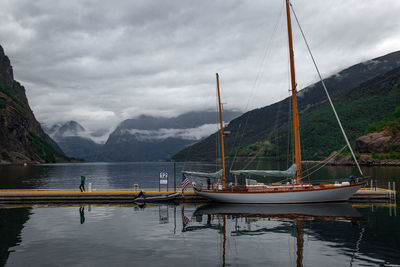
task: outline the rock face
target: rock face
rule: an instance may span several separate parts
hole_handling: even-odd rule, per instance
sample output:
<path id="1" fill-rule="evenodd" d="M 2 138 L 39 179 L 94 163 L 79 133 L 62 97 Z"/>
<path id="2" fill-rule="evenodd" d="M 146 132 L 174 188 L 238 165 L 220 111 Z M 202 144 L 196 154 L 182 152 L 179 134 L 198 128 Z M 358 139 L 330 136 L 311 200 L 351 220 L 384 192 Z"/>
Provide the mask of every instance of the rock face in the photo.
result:
<path id="1" fill-rule="evenodd" d="M 69 121 L 64 123 L 58 123 L 49 127 L 44 126 L 43 128 L 46 133 L 58 144 L 66 155 L 75 158 L 88 160 L 96 158 L 102 145 L 96 143 L 92 140 L 91 135 L 82 125 L 75 121 Z"/>
<path id="2" fill-rule="evenodd" d="M 391 149 L 394 152 L 400 152 L 400 135 L 394 135 L 392 131 L 386 129 L 380 132 L 375 132 L 362 136 L 357 139 L 355 144 L 357 152 L 362 153 L 389 153 Z"/>
<path id="3" fill-rule="evenodd" d="M 0 163 L 7 163 L 34 162 L 53 162 L 67 160 L 61 149 L 58 146 L 48 135 L 44 133 L 40 125 L 35 118 L 33 113 L 29 106 L 24 87 L 18 82 L 14 80 L 12 67 L 9 58 L 5 55 L 2 47 L 0 45 Z"/>

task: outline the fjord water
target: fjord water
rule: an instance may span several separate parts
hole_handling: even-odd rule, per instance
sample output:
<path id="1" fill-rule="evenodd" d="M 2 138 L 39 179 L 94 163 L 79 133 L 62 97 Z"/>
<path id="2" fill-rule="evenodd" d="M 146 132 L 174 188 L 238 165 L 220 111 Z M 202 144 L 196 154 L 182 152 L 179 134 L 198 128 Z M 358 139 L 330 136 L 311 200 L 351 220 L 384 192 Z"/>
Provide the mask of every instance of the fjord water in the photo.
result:
<path id="1" fill-rule="evenodd" d="M 400 264 L 400 226 L 399 209 L 391 205 L 327 205 L 327 207 L 303 205 L 285 207 L 276 215 L 276 206 L 262 207 L 256 211 L 240 205 L 231 206 L 171 205 L 148 205 L 142 208 L 134 204 L 106 205 L 71 204 L 67 205 L 0 205 L 0 266 L 130 266 L 134 265 L 163 266 L 189 265 L 194 266 L 294 266 L 300 264 L 307 266 L 380 266 Z M 77 188 L 80 174 L 86 175 L 95 188 L 131 188 L 133 183 L 139 183 L 141 187 L 158 187 L 158 173 L 164 169 L 173 177 L 173 163 L 163 163 L 65 164 L 24 166 L 1 166 L 1 188 Z M 363 168 L 375 180 L 379 179 L 382 186 L 389 181 L 396 181 L 399 186 L 400 168 Z M 332 181 L 356 172 L 353 167 L 325 167 L 310 179 L 316 180 L 323 176 Z M 213 164 L 177 163 L 177 174 L 181 169 L 214 170 Z M 177 185 L 181 182 L 178 174 Z M 169 182 L 173 187 L 173 178 Z M 293 208 L 298 214 L 292 214 Z"/>
<path id="2" fill-rule="evenodd" d="M 169 173 L 168 186 L 171 189 L 174 185 L 174 173 L 176 174 L 176 183 L 179 188 L 181 177 L 181 171 L 184 170 L 214 172 L 220 169 L 215 163 L 193 162 L 180 162 L 176 163 L 174 172 L 174 162 L 130 162 L 128 163 L 77 163 L 29 165 L 25 167 L 20 165 L 0 165 L 0 189 L 61 188 L 78 188 L 80 181 L 80 175 L 86 175 L 86 183 L 92 183 L 93 188 L 133 188 L 133 184 L 138 184 L 142 188 L 155 188 L 159 187 L 159 173 L 163 171 Z M 304 173 L 310 174 L 310 180 L 316 183 L 323 182 L 331 182 L 343 180 L 347 180 L 349 175 L 358 175 L 358 169 L 354 166 L 324 166 L 321 170 L 319 165 L 310 165 L 308 166 L 303 166 Z M 377 182 L 381 186 L 387 187 L 389 181 L 396 181 L 400 184 L 400 167 L 363 167 L 364 175 Z M 250 164 L 237 162 L 232 166 L 231 162 L 226 165 L 231 169 L 268 169 L 285 170 L 292 164 L 285 162 L 268 161 L 270 162 L 261 161 Z M 261 182 L 279 181 L 281 178 L 256 178 Z M 233 177 L 227 178 L 227 183 L 233 182 Z M 237 182 L 244 183 L 243 177 Z"/>

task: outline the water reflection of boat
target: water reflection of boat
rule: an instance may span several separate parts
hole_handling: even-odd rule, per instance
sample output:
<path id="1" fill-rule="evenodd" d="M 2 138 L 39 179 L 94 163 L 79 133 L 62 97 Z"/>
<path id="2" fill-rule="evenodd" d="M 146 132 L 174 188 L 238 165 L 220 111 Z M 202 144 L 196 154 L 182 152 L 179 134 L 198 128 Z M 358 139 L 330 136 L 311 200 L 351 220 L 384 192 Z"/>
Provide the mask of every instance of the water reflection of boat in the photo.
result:
<path id="1" fill-rule="evenodd" d="M 295 229 L 296 243 L 296 266 L 303 266 L 304 234 L 304 221 L 318 219 L 333 221 L 351 222 L 361 220 L 362 216 L 357 210 L 347 203 L 343 203 L 291 204 L 281 204 L 277 205 L 265 204 L 227 204 L 213 203 L 197 208 L 193 215 L 197 217 L 207 216 L 207 224 L 202 227 L 207 228 L 212 228 L 220 230 L 223 236 L 222 247 L 223 247 L 222 256 L 222 266 L 226 266 L 226 250 L 227 236 L 249 235 L 260 234 L 267 232 L 286 232 L 290 231 L 290 225 L 287 225 L 288 221 L 292 221 Z M 237 225 L 240 218 L 246 218 L 249 224 L 252 218 L 256 220 L 272 219 L 275 221 L 281 221 L 286 223 L 284 224 L 279 224 L 272 227 L 251 230 L 238 227 Z M 234 230 L 227 234 L 227 218 L 232 219 L 235 223 Z M 211 222 L 213 217 L 218 217 L 218 224 L 214 226 Z M 201 230 L 201 227 L 190 229 L 185 230 Z"/>
<path id="2" fill-rule="evenodd" d="M 194 214 L 195 216 L 206 215 L 224 215 L 244 217 L 280 218 L 295 219 L 299 219 L 318 218 L 336 220 L 352 220 L 361 219 L 361 215 L 357 210 L 347 203 L 340 203 L 296 204 L 282 204 L 278 205 L 266 204 L 227 204 L 211 203 L 213 204 L 208 204 L 197 209 Z"/>

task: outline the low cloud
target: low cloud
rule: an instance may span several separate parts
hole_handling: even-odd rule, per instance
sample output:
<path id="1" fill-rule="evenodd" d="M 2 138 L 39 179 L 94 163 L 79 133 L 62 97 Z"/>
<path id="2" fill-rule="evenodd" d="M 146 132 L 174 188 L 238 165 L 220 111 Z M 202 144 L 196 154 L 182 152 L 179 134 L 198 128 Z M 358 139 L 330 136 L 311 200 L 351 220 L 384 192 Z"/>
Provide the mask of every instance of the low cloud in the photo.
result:
<path id="1" fill-rule="evenodd" d="M 181 139 L 197 141 L 210 135 L 214 133 L 218 130 L 218 124 L 205 124 L 197 128 L 175 129 L 171 129 L 163 128 L 155 130 L 137 130 L 139 129 L 122 130 L 121 134 L 127 134 L 134 135 L 137 140 L 142 141 L 160 141 L 164 140 L 168 138 L 179 138 Z"/>

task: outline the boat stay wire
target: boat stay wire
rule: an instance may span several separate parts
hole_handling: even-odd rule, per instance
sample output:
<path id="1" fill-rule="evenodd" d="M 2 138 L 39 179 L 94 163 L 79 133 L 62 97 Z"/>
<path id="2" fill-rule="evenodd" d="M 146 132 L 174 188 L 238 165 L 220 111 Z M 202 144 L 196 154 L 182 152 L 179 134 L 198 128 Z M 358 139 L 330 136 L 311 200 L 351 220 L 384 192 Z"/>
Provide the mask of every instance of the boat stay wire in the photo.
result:
<path id="1" fill-rule="evenodd" d="M 336 155 L 341 153 L 346 147 L 346 145 L 342 147 L 340 151 L 335 154 L 333 154 L 324 160 L 326 161 L 321 164 L 317 164 L 317 165 L 310 168 L 308 169 L 311 170 L 315 168 L 318 167 L 318 168 L 309 173 L 308 176 L 310 176 L 321 169 L 322 168 L 329 163 L 330 159 L 334 158 Z M 300 178 L 302 179 L 307 178 L 305 177 L 307 176 L 303 176 L 303 177 Z"/>
<path id="2" fill-rule="evenodd" d="M 319 77 L 322 85 L 326 94 L 333 111 L 341 130 L 348 147 L 351 153 L 359 171 L 363 177 L 363 173 L 357 160 L 350 144 L 337 113 L 329 94 L 325 84 L 315 60 L 312 53 L 304 33 L 301 27 L 296 14 L 293 7 L 291 3 L 290 2 L 290 6 L 294 15 L 297 24 L 299 28 L 304 41 L 307 47 L 308 51 L 310 55 Z"/>
<path id="3" fill-rule="evenodd" d="M 262 70 L 266 60 L 267 56 L 269 56 L 271 52 L 272 42 L 273 38 L 274 38 L 276 33 L 283 14 L 284 7 L 284 3 L 282 3 L 279 14 L 276 19 L 274 26 L 273 31 L 269 38 L 264 52 L 263 59 L 262 59 L 253 85 L 251 91 L 249 98 L 247 102 L 244 110 L 247 110 L 249 105 L 250 105 L 250 101 L 254 94 L 255 89 L 259 83 L 261 78 Z M 240 124 L 235 135 L 233 144 L 230 151 L 234 151 L 236 147 L 238 148 L 234 153 L 234 155 L 230 165 L 229 170 L 232 170 L 234 164 L 241 145 L 241 142 L 244 136 L 245 130 L 246 130 L 248 121 L 250 117 L 250 112 L 246 112 L 248 113 L 243 115 L 246 116 L 245 120 L 244 125 Z"/>

